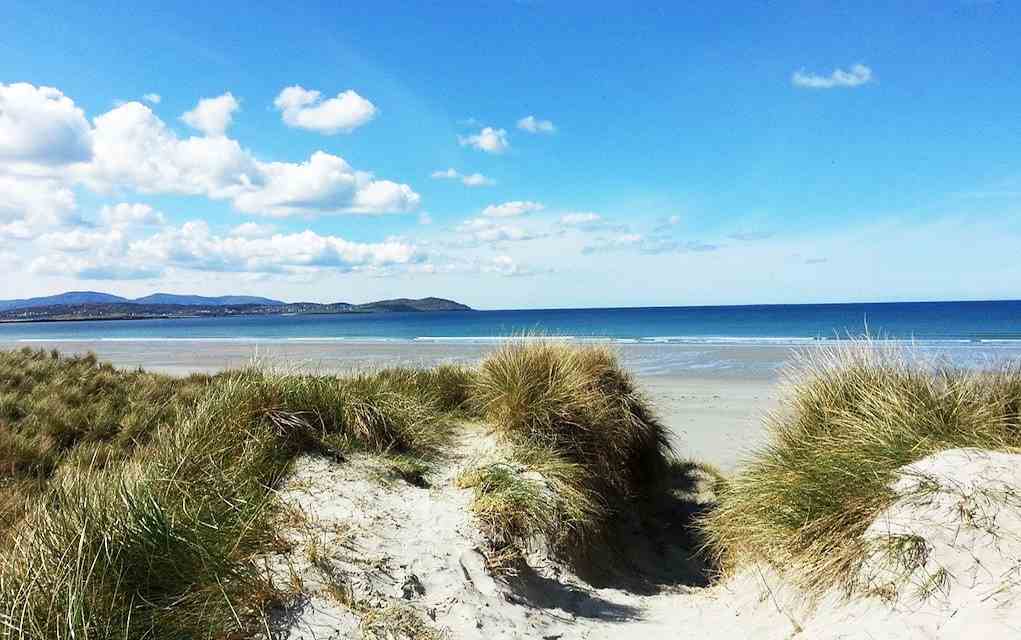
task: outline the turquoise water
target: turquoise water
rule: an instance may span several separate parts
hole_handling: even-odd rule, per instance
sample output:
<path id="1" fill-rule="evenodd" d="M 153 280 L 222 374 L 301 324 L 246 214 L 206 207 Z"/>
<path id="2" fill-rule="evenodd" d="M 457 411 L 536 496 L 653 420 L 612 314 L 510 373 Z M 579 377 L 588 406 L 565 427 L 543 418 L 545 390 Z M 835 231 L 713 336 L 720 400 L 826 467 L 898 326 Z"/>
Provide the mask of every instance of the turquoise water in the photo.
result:
<path id="1" fill-rule="evenodd" d="M 578 339 L 602 339 L 624 342 L 703 343 L 800 342 L 846 338 L 866 333 L 879 338 L 933 342 L 1021 345 L 1021 301 L 996 301 L 988 302 L 961 302 L 629 308 L 601 309 L 511 310 L 496 311 L 193 318 L 158 320 L 59 322 L 0 324 L 0 341 L 71 340 L 165 340 L 176 339 L 279 341 L 305 340 L 486 341 L 527 333 L 540 333 Z"/>

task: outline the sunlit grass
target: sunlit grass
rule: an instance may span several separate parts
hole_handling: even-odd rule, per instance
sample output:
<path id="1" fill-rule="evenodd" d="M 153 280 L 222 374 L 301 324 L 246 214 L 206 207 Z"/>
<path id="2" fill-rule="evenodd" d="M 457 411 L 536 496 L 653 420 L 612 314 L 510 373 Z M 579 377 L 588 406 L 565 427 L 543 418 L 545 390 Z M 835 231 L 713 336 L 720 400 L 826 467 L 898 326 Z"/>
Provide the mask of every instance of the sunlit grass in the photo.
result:
<path id="1" fill-rule="evenodd" d="M 889 487 L 898 468 L 934 453 L 953 448 L 1013 449 L 1021 445 L 1021 371 L 1017 365 L 983 373 L 928 365 L 903 353 L 866 342 L 817 353 L 799 364 L 787 382 L 781 409 L 768 419 L 769 444 L 754 453 L 742 471 L 720 486 L 719 505 L 703 523 L 713 550 L 730 567 L 762 561 L 784 571 L 803 586 L 813 591 L 838 586 L 849 592 L 865 585 L 855 583 L 867 551 L 861 537 L 876 516 L 896 498 Z"/>
<path id="2" fill-rule="evenodd" d="M 603 536 L 620 507 L 657 483 L 667 469 L 669 452 L 665 431 L 611 350 L 598 346 L 582 346 L 552 341 L 522 341 L 507 344 L 488 356 L 480 365 L 472 402 L 508 449 L 503 460 L 483 465 L 462 475 L 461 485 L 475 488 L 474 510 L 499 554 L 527 546 L 529 540 L 540 536 L 555 554 L 568 555 L 584 553 Z"/>

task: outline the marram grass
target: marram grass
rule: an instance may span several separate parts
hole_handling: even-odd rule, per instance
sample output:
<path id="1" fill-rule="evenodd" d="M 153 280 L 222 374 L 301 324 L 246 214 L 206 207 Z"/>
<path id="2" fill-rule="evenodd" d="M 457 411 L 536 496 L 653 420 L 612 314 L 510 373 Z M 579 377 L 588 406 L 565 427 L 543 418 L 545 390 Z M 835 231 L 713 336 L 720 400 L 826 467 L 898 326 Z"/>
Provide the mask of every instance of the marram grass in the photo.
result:
<path id="1" fill-rule="evenodd" d="M 512 341 L 483 359 L 471 394 L 475 408 L 509 451 L 504 460 L 487 464 L 463 474 L 460 483 L 475 490 L 474 512 L 498 553 L 511 553 L 527 546 L 530 540 L 542 539 L 553 553 L 567 557 L 585 553 L 604 537 L 621 507 L 656 485 L 668 468 L 669 450 L 664 427 L 656 419 L 628 373 L 621 368 L 613 350 L 600 346 L 581 346 L 553 341 Z"/>
<path id="2" fill-rule="evenodd" d="M 265 613 L 284 598 L 255 561 L 273 546 L 274 488 L 298 452 L 313 451 L 341 458 L 350 450 L 364 450 L 392 456 L 404 468 L 420 470 L 443 446 L 450 433 L 450 420 L 460 409 L 464 373 L 447 369 L 417 376 L 393 370 L 347 377 L 270 374 L 253 369 L 180 379 L 116 370 L 91 356 L 64 358 L 55 353 L 24 351 L 0 353 L 0 515 L 7 527 L 0 530 L 0 638 L 219 638 L 269 635 Z M 443 378 L 444 388 L 430 389 L 429 377 Z"/>
<path id="3" fill-rule="evenodd" d="M 768 417 L 769 443 L 751 455 L 745 466 L 721 487 L 717 508 L 702 522 L 711 549 L 728 568 L 764 561 L 785 573 L 811 592 L 837 587 L 849 593 L 871 587 L 858 581 L 859 569 L 867 551 L 861 536 L 876 517 L 895 497 L 889 487 L 898 468 L 940 451 L 960 447 L 1009 450 L 1021 447 L 1021 368 L 1013 366 L 979 372 L 928 364 L 911 354 L 865 341 L 851 345 L 812 353 L 788 373 L 780 409 Z"/>

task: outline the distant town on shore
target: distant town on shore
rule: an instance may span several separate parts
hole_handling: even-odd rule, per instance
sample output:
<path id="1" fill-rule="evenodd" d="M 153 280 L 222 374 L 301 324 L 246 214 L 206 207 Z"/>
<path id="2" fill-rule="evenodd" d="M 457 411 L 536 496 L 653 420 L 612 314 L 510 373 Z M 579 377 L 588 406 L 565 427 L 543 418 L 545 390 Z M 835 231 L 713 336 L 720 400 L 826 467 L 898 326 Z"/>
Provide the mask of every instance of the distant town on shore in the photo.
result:
<path id="1" fill-rule="evenodd" d="M 214 297 L 160 293 L 133 299 L 100 292 L 80 291 L 27 299 L 0 300 L 0 322 L 137 319 L 228 316 L 237 315 L 275 315 L 365 313 L 456 311 L 472 311 L 471 307 L 451 300 L 434 297 L 416 299 L 402 298 L 382 300 L 360 304 L 341 302 L 328 303 L 296 302 L 291 303 L 262 297 L 230 295 Z"/>

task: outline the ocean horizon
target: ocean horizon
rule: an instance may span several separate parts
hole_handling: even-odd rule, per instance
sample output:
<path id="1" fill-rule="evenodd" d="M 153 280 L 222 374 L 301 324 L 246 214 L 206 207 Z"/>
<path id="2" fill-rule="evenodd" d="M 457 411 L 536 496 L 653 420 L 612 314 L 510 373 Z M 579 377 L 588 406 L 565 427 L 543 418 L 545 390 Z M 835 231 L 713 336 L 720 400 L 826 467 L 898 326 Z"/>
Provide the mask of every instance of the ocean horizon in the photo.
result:
<path id="1" fill-rule="evenodd" d="M 556 309 L 494 310 L 401 313 L 265 315 L 125 320 L 98 320 L 0 323 L 0 342 L 76 341 L 310 341 L 489 342 L 540 336 L 566 340 L 651 343 L 738 344 L 770 343 L 785 344 L 840 340 L 868 336 L 872 339 L 929 343 L 1021 344 L 1021 300 L 998 301 L 910 302 Z"/>

